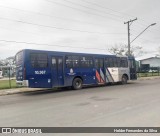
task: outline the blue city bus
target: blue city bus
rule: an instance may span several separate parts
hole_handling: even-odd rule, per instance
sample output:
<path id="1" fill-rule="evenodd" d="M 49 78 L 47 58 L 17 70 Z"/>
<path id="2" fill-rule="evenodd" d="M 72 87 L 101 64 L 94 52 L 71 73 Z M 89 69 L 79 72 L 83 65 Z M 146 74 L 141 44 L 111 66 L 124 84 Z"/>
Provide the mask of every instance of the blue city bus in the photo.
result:
<path id="1" fill-rule="evenodd" d="M 137 80 L 136 71 L 136 66 L 134 57 L 119 57 L 114 55 L 110 55 L 79 53 L 63 52 L 49 51 L 37 50 L 25 49 L 20 51 L 16 55 L 16 83 L 19 85 L 26 86 L 32 88 L 42 88 L 67 87 L 71 87 L 76 90 L 81 88 L 86 85 L 104 85 L 110 83 L 121 82 L 122 84 L 126 84 L 128 80 Z"/>

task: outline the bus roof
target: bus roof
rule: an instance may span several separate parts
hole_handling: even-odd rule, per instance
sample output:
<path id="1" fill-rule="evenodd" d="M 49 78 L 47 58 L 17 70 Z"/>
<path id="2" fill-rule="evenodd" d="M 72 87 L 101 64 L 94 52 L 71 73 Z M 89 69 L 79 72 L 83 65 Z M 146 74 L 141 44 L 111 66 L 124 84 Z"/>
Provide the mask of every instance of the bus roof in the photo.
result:
<path id="1" fill-rule="evenodd" d="M 100 56 L 104 56 L 117 57 L 126 57 L 124 56 L 119 56 L 107 54 L 101 54 L 87 53 L 82 53 L 72 52 L 68 52 L 54 51 L 42 50 L 28 49 L 22 49 L 24 50 L 19 50 L 21 51 L 17 52 L 17 54 L 22 51 L 27 52 L 43 52 L 54 53 L 56 55 L 64 55 L 68 54 L 69 56 L 69 54 L 78 55 L 86 55 L 90 56 L 93 55 Z"/>

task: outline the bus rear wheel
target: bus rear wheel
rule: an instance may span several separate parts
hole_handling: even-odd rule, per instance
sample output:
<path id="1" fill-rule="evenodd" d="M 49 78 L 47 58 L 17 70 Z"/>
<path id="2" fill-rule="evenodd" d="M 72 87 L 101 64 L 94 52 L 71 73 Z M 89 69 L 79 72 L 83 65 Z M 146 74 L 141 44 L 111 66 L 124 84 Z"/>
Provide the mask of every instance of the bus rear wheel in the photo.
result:
<path id="1" fill-rule="evenodd" d="M 126 76 L 124 75 L 123 74 L 121 83 L 123 84 L 127 84 L 127 80 L 128 80 Z"/>
<path id="2" fill-rule="evenodd" d="M 73 81 L 73 82 L 72 86 L 74 90 L 78 90 L 82 88 L 82 79 L 78 78 L 75 78 Z"/>

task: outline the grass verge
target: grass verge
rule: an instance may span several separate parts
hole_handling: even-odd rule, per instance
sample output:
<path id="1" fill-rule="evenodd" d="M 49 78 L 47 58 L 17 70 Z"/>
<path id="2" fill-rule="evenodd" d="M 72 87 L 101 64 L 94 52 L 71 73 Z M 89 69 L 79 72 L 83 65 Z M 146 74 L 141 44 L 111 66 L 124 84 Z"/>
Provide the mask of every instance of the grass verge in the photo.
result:
<path id="1" fill-rule="evenodd" d="M 15 78 L 14 80 L 10 80 L 10 82 L 9 84 L 9 80 L 0 80 L 0 89 L 6 89 L 13 88 L 17 88 L 16 82 Z M 11 87 L 10 88 L 10 83 L 11 83 Z"/>

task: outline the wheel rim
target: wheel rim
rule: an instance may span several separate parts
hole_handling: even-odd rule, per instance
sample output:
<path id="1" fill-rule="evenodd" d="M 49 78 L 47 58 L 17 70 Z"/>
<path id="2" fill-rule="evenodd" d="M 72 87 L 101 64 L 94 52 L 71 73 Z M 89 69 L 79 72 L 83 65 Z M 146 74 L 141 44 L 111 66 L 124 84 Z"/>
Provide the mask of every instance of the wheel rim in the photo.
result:
<path id="1" fill-rule="evenodd" d="M 126 84 L 127 80 L 126 77 L 123 77 L 122 79 L 122 83 Z"/>
<path id="2" fill-rule="evenodd" d="M 78 80 L 75 84 L 77 88 L 80 88 L 81 86 L 81 82 L 79 81 Z"/>
<path id="3" fill-rule="evenodd" d="M 82 88 L 82 85 L 83 81 L 79 78 L 75 78 L 73 81 L 73 86 L 72 84 L 73 89 L 77 90 Z"/>

